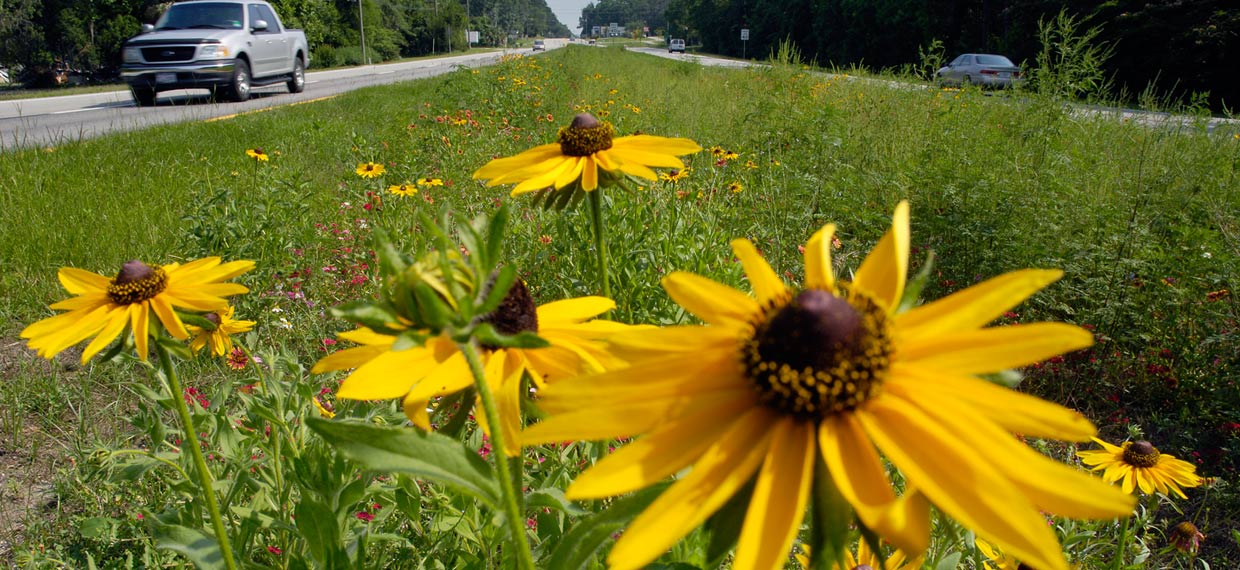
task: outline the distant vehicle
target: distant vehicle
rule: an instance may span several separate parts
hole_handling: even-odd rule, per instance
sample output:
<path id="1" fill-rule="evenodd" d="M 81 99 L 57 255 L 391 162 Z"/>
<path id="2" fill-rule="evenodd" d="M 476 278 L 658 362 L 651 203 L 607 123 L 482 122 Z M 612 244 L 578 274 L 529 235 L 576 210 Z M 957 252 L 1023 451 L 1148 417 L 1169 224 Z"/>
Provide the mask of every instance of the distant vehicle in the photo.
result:
<path id="1" fill-rule="evenodd" d="M 123 46 L 121 76 L 129 86 L 134 100 L 139 106 L 154 105 L 158 91 L 192 88 L 211 89 L 215 95 L 239 102 L 249 99 L 251 87 L 285 82 L 290 92 L 299 93 L 305 89 L 305 70 L 310 60 L 306 38 L 301 30 L 285 28 L 270 5 L 262 0 L 193 0 L 172 4 L 153 26 L 143 25 L 143 33 L 127 41 Z"/>
<path id="2" fill-rule="evenodd" d="M 544 40 L 538 39 L 533 42 L 532 51 L 545 51 L 546 48 Z"/>
<path id="3" fill-rule="evenodd" d="M 990 54 L 963 54 L 935 73 L 938 82 L 945 85 L 956 85 L 961 86 L 967 84 L 978 85 L 983 87 L 1004 88 L 1018 85 L 1022 80 L 1020 68 L 1005 56 Z"/>
<path id="4" fill-rule="evenodd" d="M 671 39 L 669 43 L 668 49 L 669 53 L 685 53 L 685 40 L 681 39 Z"/>

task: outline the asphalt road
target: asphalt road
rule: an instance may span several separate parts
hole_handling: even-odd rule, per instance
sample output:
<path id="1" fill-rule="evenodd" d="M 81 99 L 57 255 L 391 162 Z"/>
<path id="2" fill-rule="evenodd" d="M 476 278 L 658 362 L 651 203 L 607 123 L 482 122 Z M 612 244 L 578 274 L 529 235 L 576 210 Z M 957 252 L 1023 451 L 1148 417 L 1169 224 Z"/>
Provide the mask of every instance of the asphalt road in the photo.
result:
<path id="1" fill-rule="evenodd" d="M 447 73 L 459 67 L 479 67 L 493 64 L 506 54 L 531 53 L 529 49 L 479 52 L 447 57 L 334 70 L 307 72 L 307 88 L 301 94 L 289 94 L 284 83 L 253 89 L 251 100 L 243 103 L 213 102 L 205 90 L 181 90 L 160 93 L 155 107 L 138 108 L 126 90 L 92 94 L 0 101 L 0 151 L 37 147 L 48 147 L 116 132 L 132 131 L 152 126 L 190 121 L 202 121 L 270 107 L 282 106 L 329 97 L 358 88 L 428 77 Z M 562 47 L 568 41 L 550 39 L 546 41 L 548 49 Z"/>

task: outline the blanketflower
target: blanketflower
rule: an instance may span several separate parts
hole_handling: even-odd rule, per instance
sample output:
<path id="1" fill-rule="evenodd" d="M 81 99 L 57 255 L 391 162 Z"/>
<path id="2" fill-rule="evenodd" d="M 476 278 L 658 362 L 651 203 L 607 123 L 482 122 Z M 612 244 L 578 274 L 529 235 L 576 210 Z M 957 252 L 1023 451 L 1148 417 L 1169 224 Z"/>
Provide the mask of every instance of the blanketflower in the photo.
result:
<path id="1" fill-rule="evenodd" d="M 542 348 L 483 348 L 482 357 L 486 380 L 495 395 L 505 435 L 506 454 L 513 456 L 519 453 L 520 408 L 522 377 L 528 372 L 535 387 L 540 389 L 553 381 L 614 368 L 621 364 L 601 341 L 613 334 L 632 329 L 629 325 L 593 318 L 614 308 L 614 301 L 601 297 L 585 297 L 553 302 L 536 307 L 524 284 L 518 280 L 489 321 L 500 333 L 534 332 L 551 344 Z M 445 335 L 433 337 L 423 345 L 400 350 L 394 349 L 395 336 L 377 333 L 364 327 L 337 335 L 360 346 L 339 351 L 319 360 L 311 373 L 355 369 L 342 383 L 337 393 L 337 398 L 367 400 L 402 398 L 405 414 L 416 426 L 430 430 L 428 404 L 433 399 L 471 387 L 474 381 L 466 360 L 454 342 Z M 481 422 L 485 433 L 489 434 L 489 427 Z"/>
<path id="2" fill-rule="evenodd" d="M 1200 542 L 1206 538 L 1200 531 L 1196 525 L 1189 521 L 1184 521 L 1175 526 L 1168 534 L 1168 542 L 1178 550 L 1184 553 L 1194 555 L 1198 553 L 1200 546 Z"/>
<path id="3" fill-rule="evenodd" d="M 127 261 L 113 279 L 85 270 L 67 267 L 60 269 L 58 276 L 62 285 L 74 297 L 52 304 L 50 309 L 68 311 L 30 324 L 20 334 L 41 357 L 50 359 L 63 350 L 93 336 L 94 340 L 84 349 L 81 360 L 85 363 L 128 328 L 132 330 L 139 358 L 147 361 L 150 320 L 153 312 L 169 335 L 185 340 L 190 335 L 174 309 L 204 312 L 221 310 L 229 305 L 225 297 L 248 292 L 246 286 L 224 282 L 254 268 L 253 261 L 236 261 L 224 263 L 217 257 L 208 257 L 182 265 L 175 263 L 151 266 L 136 260 Z"/>
<path id="4" fill-rule="evenodd" d="M 1067 570 L 1063 554 L 1041 511 L 1081 518 L 1112 518 L 1131 514 L 1135 499 L 1082 472 L 1046 457 L 1017 440 L 1012 434 L 1082 441 L 1097 433 L 1093 425 L 1077 412 L 977 378 L 1091 345 L 1093 336 L 1083 328 L 1054 322 L 984 328 L 989 323 L 1062 275 L 1059 271 L 1030 269 L 1005 274 L 926 305 L 902 311 L 910 241 L 908 203 L 899 204 L 892 225 L 848 283 L 834 275 L 830 254 L 834 225 L 826 225 L 806 243 L 804 286 L 789 289 L 748 240 L 733 240 L 732 248 L 743 267 L 756 297 L 690 273 L 674 272 L 662 280 L 675 302 L 708 324 L 704 326 L 674 326 L 611 337 L 612 350 L 632 364 L 628 368 L 549 386 L 539 393 L 539 404 L 551 416 L 522 433 L 525 444 L 642 436 L 581 474 L 566 491 L 571 499 L 597 499 L 634 491 L 691 468 L 629 525 L 608 556 L 611 569 L 642 568 L 707 519 L 751 479 L 755 481 L 733 562 L 737 570 L 781 568 L 803 521 L 817 460 L 823 462 L 835 487 L 862 523 L 908 555 L 918 556 L 929 547 L 929 504 L 1043 570 Z M 906 491 L 898 496 L 887 477 L 884 459 L 904 474 Z"/>
<path id="5" fill-rule="evenodd" d="M 372 162 L 360 163 L 355 170 L 357 175 L 363 178 L 375 178 L 382 175 L 385 171 L 384 165 Z"/>
<path id="6" fill-rule="evenodd" d="M 212 355 L 221 357 L 228 356 L 233 349 L 233 343 L 231 335 L 249 331 L 257 323 L 253 321 L 237 320 L 232 319 L 235 309 L 232 305 L 225 309 L 207 313 L 204 317 L 215 325 L 215 329 L 211 330 L 193 325 L 186 325 L 187 331 L 194 337 L 190 343 L 190 348 L 197 353 L 209 343 Z"/>
<path id="7" fill-rule="evenodd" d="M 1077 454 L 1085 464 L 1093 466 L 1093 471 L 1102 471 L 1102 478 L 1109 483 L 1120 482 L 1124 493 L 1133 493 L 1138 489 L 1145 494 L 1161 493 L 1166 494 L 1174 493 L 1181 498 L 1187 498 L 1181 489 L 1199 486 L 1202 481 L 1193 464 L 1162 453 L 1148 441 L 1125 442 L 1120 446 L 1115 446 L 1094 437 L 1094 442 L 1102 446 L 1103 450 L 1078 451 Z"/>
<path id="8" fill-rule="evenodd" d="M 684 168 L 684 163 L 676 157 L 701 151 L 701 147 L 691 140 L 684 138 L 671 138 L 648 135 L 615 137 L 615 128 L 608 122 L 601 122 L 588 113 L 577 114 L 569 126 L 560 129 L 557 142 L 535 147 L 514 156 L 492 160 L 472 174 L 474 179 L 486 179 L 488 187 L 510 183 L 518 183 L 512 192 L 512 196 L 553 188 L 560 189 L 579 180 L 582 190 L 589 192 L 599 187 L 600 171 L 612 177 L 626 174 L 653 180 L 658 178 L 652 167 Z"/>

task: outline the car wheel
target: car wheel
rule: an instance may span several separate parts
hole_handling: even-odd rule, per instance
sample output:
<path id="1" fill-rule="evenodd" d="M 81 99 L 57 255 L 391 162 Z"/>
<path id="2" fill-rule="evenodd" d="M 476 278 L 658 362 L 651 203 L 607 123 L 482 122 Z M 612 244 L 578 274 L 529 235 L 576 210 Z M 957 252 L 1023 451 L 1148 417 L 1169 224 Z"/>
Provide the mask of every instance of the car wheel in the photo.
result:
<path id="1" fill-rule="evenodd" d="M 131 90 L 132 97 L 136 105 L 140 107 L 145 106 L 154 106 L 157 98 L 157 92 L 152 88 L 141 88 L 133 87 Z"/>
<path id="2" fill-rule="evenodd" d="M 288 89 L 290 93 L 300 93 L 304 91 L 305 87 L 305 71 L 304 64 L 301 58 L 296 58 L 293 71 L 287 84 Z"/>
<path id="3" fill-rule="evenodd" d="M 249 99 L 251 88 L 249 67 L 246 61 L 241 59 L 237 59 L 234 64 L 234 70 L 230 84 L 228 88 L 228 96 L 231 101 L 236 102 L 243 102 Z"/>

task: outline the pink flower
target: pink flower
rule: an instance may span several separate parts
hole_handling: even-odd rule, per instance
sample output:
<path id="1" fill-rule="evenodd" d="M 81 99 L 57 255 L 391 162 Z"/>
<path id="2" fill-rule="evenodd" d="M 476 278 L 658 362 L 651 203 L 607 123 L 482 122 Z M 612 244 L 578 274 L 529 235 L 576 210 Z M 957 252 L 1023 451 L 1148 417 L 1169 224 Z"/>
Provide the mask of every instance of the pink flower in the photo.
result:
<path id="1" fill-rule="evenodd" d="M 374 515 L 368 512 L 363 511 L 356 513 L 355 517 L 360 520 L 368 522 L 373 521 Z"/>

